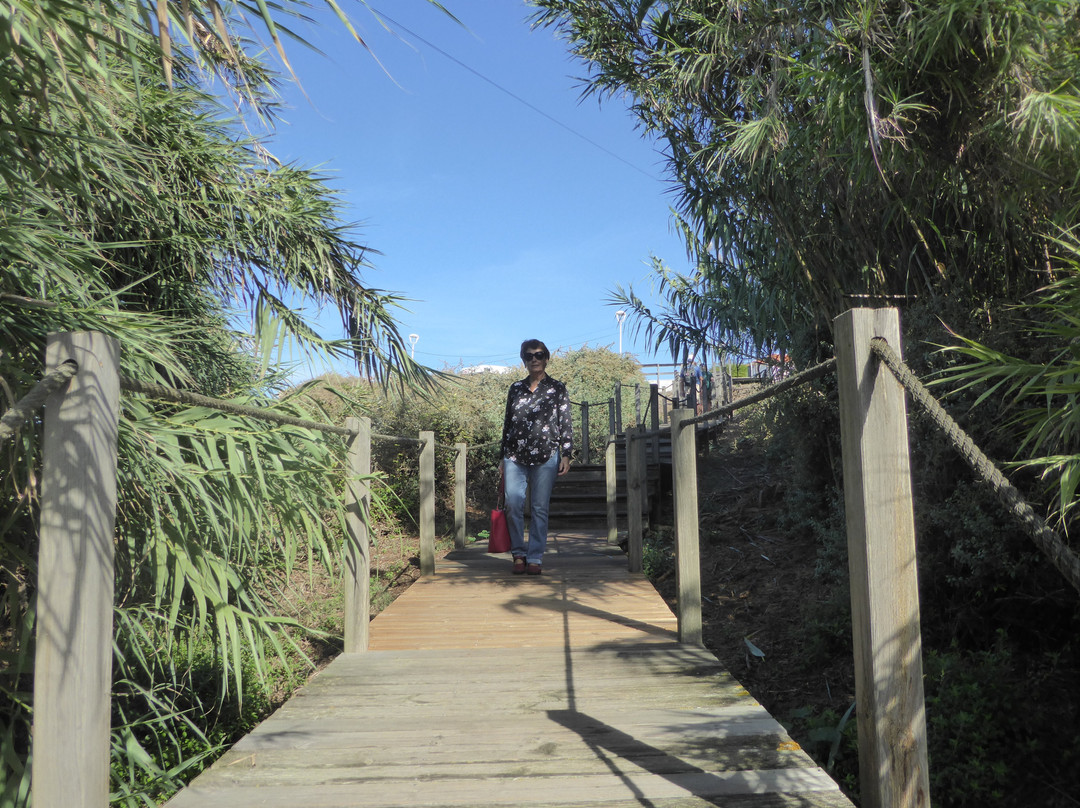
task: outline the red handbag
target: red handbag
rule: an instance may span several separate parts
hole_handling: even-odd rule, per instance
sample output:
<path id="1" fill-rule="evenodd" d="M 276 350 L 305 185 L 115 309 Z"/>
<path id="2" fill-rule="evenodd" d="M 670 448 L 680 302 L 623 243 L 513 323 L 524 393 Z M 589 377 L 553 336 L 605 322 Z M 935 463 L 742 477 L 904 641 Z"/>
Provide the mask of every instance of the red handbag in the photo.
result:
<path id="1" fill-rule="evenodd" d="M 489 536 L 488 553 L 504 553 L 510 551 L 511 545 L 506 515 L 504 499 L 504 482 L 500 479 L 499 494 L 496 508 L 491 511 L 491 526 Z"/>

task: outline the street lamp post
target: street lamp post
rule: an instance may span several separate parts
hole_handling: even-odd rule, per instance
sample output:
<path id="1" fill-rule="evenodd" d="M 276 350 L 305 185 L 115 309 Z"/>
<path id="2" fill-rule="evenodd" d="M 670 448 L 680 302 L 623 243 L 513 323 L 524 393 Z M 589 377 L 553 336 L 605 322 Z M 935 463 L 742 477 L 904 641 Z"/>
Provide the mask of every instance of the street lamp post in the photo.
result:
<path id="1" fill-rule="evenodd" d="M 626 316 L 626 312 L 620 309 L 614 313 L 618 324 L 619 332 L 619 354 L 621 355 L 623 351 L 622 338 L 623 328 L 622 330 L 623 321 Z"/>
<path id="2" fill-rule="evenodd" d="M 417 333 L 413 333 L 408 335 L 409 340 L 411 345 L 411 358 L 414 359 L 415 357 L 415 347 L 420 337 Z"/>

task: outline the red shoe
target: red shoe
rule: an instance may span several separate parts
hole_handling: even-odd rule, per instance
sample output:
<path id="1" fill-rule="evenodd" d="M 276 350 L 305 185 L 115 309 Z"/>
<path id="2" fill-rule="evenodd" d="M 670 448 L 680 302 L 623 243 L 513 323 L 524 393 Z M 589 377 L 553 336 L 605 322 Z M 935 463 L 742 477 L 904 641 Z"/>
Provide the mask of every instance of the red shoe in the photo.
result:
<path id="1" fill-rule="evenodd" d="M 537 575 L 537 576 L 542 574 L 542 566 L 539 564 L 535 564 L 531 563 L 527 565 L 526 573 L 530 575 Z"/>
<path id="2" fill-rule="evenodd" d="M 513 574 L 518 575 L 522 574 L 526 572 L 526 557 L 518 556 L 513 559 Z"/>

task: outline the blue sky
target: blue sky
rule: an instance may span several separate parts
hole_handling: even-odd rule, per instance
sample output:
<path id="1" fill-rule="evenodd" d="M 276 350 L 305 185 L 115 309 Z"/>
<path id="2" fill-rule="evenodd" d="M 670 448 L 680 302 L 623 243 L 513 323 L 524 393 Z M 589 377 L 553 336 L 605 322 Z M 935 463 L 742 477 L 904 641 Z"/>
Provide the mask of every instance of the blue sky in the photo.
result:
<path id="1" fill-rule="evenodd" d="M 531 9 L 519 0 L 447 0 L 445 5 L 465 26 L 457 24 L 423 0 L 400 0 L 377 7 L 400 25 L 390 34 L 357 2 L 343 2 L 375 54 L 366 53 L 328 12 L 318 12 L 319 26 L 297 25 L 297 32 L 325 53 L 324 57 L 294 43 L 286 47 L 304 89 L 285 88 L 285 120 L 270 140 L 270 150 L 281 160 L 321 170 L 346 203 L 348 217 L 360 224 L 359 240 L 380 252 L 364 282 L 412 299 L 398 317 L 402 334 L 416 333 L 415 359 L 436 368 L 489 364 L 517 364 L 518 345 L 525 338 L 542 338 L 552 350 L 619 345 L 616 309 L 606 301 L 617 283 L 651 299 L 653 253 L 678 271 L 688 271 L 684 248 L 670 226 L 670 185 L 664 178 L 662 157 L 655 144 L 643 140 L 622 100 L 580 99 L 583 68 L 549 29 L 530 29 Z M 627 321 L 623 326 L 622 347 L 646 362 L 671 360 L 648 352 Z M 324 318 L 330 336 L 337 336 L 332 318 Z M 474 73 L 423 42 L 421 38 L 465 65 Z"/>

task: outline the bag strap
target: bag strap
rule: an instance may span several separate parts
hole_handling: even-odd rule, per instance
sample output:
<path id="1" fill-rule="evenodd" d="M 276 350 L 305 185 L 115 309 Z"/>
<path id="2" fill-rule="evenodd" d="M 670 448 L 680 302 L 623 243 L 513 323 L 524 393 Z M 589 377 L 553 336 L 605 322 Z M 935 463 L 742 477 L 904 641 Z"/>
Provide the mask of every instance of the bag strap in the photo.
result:
<path id="1" fill-rule="evenodd" d="M 505 510 L 505 482 L 504 478 L 501 474 L 496 505 L 496 509 L 501 510 Z"/>

